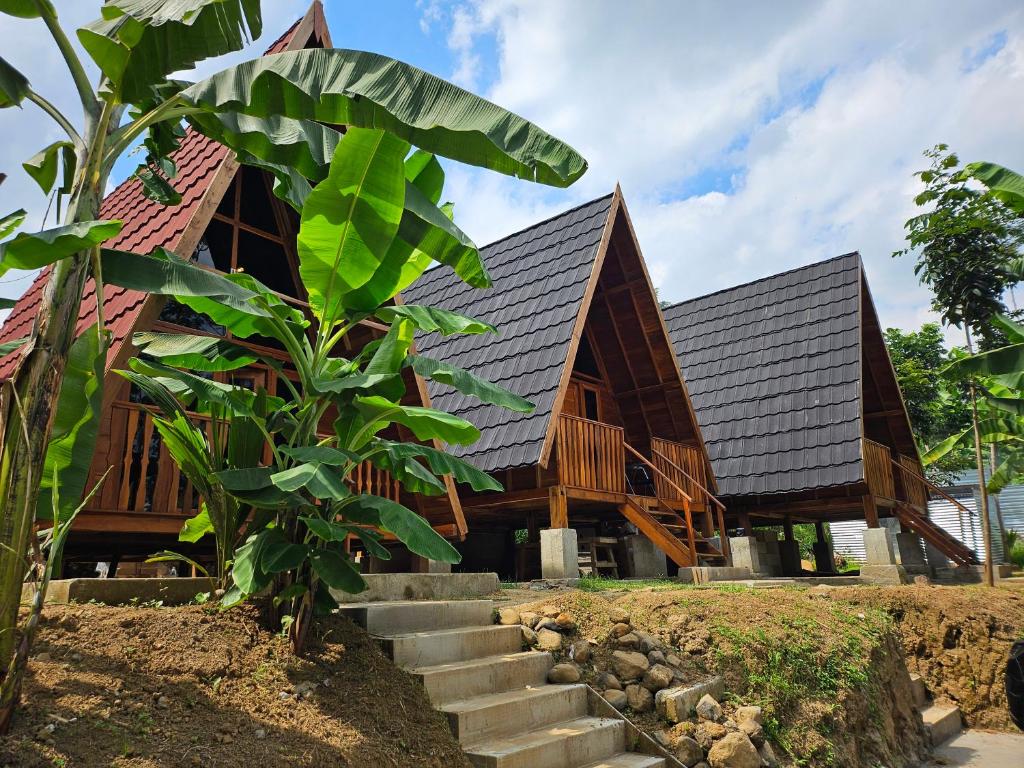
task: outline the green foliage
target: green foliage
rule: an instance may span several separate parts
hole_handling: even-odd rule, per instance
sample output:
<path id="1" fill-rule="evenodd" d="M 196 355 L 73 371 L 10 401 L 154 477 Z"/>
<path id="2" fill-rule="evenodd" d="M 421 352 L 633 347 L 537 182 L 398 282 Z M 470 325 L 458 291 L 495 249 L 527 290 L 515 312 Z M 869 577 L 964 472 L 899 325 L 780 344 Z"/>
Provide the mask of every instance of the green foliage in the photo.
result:
<path id="1" fill-rule="evenodd" d="M 983 183 L 991 192 L 998 199 L 1018 214 L 1024 215 L 1024 177 L 1017 173 L 1000 165 L 988 162 L 974 162 L 965 167 L 965 174 L 977 179 Z"/>
<path id="2" fill-rule="evenodd" d="M 939 444 L 951 434 L 962 432 L 970 426 L 970 411 L 965 387 L 950 377 L 943 375 L 943 370 L 957 356 L 946 350 L 938 323 L 925 323 L 919 330 L 905 332 L 896 328 L 888 328 L 885 333 L 885 340 L 919 448 L 922 454 Z M 928 466 L 928 476 L 934 482 L 945 485 L 960 471 L 971 466 L 974 460 L 972 446 L 961 444 Z"/>
<path id="3" fill-rule="evenodd" d="M 0 56 L 0 109 L 8 107 L 20 105 L 30 91 L 28 80 Z"/>
<path id="4" fill-rule="evenodd" d="M 83 221 L 34 233 L 22 232 L 10 240 L 0 244 L 0 276 L 12 269 L 31 270 L 50 265 L 57 261 L 68 257 L 85 249 L 89 249 L 117 235 L 121 231 L 121 221 Z"/>

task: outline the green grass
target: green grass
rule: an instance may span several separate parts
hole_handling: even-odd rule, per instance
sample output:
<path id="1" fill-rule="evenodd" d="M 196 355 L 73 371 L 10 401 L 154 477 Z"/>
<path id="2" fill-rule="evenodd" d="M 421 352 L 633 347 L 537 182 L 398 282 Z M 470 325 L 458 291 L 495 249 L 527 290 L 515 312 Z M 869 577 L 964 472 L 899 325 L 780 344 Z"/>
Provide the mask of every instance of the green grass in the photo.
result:
<path id="1" fill-rule="evenodd" d="M 590 592 L 615 591 L 627 591 L 645 589 L 678 589 L 692 586 L 670 579 L 638 579 L 620 580 L 603 577 L 591 577 L 581 577 L 577 586 L 578 590 Z"/>

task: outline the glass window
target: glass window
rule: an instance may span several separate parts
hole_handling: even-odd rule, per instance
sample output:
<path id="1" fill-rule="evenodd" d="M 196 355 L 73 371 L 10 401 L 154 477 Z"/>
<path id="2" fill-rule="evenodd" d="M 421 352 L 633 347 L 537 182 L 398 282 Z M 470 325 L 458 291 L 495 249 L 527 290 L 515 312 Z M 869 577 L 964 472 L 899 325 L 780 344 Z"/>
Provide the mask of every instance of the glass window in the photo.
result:
<path id="1" fill-rule="evenodd" d="M 252 168 L 245 168 L 242 185 L 242 195 L 240 209 L 240 220 L 245 223 L 260 230 L 276 235 L 280 234 L 273 206 L 269 196 L 270 192 L 262 171 Z"/>
<path id="2" fill-rule="evenodd" d="M 193 255 L 193 261 L 202 266 L 212 267 L 226 273 L 231 271 L 231 255 L 233 226 L 215 219 L 210 223 Z"/>
<path id="3" fill-rule="evenodd" d="M 239 236 L 238 267 L 269 287 L 283 294 L 294 297 L 298 295 L 286 252 L 281 245 L 253 233 L 240 229 Z"/>

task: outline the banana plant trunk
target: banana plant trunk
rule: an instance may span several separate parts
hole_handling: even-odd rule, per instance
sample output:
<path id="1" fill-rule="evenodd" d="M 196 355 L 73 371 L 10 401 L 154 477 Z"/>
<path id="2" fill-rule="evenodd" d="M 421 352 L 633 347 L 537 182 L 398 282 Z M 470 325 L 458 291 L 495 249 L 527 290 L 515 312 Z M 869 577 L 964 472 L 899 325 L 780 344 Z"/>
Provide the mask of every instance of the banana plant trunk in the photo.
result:
<path id="1" fill-rule="evenodd" d="M 22 668 L 13 666 L 16 645 L 21 586 L 28 570 L 27 558 L 34 526 L 37 499 L 54 412 L 71 346 L 74 341 L 83 291 L 89 270 L 90 251 L 83 251 L 54 265 L 44 291 L 27 349 L 12 379 L 4 385 L 0 405 L 0 552 L 0 593 L 4 602 L 0 609 L 0 733 L 6 733 L 18 698 L 9 694 L 19 689 Z M 100 199 L 99 175 L 94 184 L 83 182 L 69 205 L 67 223 L 98 219 Z"/>

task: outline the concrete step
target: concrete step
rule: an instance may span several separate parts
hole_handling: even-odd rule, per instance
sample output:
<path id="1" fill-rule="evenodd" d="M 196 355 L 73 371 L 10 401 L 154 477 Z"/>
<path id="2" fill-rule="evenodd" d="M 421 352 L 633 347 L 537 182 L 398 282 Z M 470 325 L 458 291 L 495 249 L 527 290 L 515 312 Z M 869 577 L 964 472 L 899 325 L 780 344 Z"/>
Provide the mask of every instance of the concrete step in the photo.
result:
<path id="1" fill-rule="evenodd" d="M 477 768 L 581 768 L 622 753 L 625 745 L 626 728 L 622 721 L 596 717 L 583 717 L 512 736 L 486 740 L 480 743 L 463 747 L 471 764 Z"/>
<path id="2" fill-rule="evenodd" d="M 413 668 L 408 671 L 420 679 L 432 703 L 436 707 L 449 702 L 481 695 L 544 685 L 547 674 L 554 663 L 551 654 L 534 651 L 505 654 L 464 661 L 457 661 L 439 665 Z"/>
<path id="3" fill-rule="evenodd" d="M 667 768 L 666 762 L 663 758 L 635 753 L 623 752 L 589 765 L 585 768 Z"/>
<path id="4" fill-rule="evenodd" d="M 367 630 L 371 635 L 386 636 L 434 630 L 474 626 L 485 626 L 493 623 L 493 602 L 488 600 L 459 600 L 455 601 L 401 601 L 364 603 L 340 606 L 339 611 Z"/>
<path id="5" fill-rule="evenodd" d="M 508 653 L 516 653 L 522 651 L 522 632 L 519 626 L 490 625 L 478 627 L 466 627 L 396 635 L 380 638 L 384 649 L 397 665 L 404 668 L 429 666 Z"/>
<path id="6" fill-rule="evenodd" d="M 962 729 L 962 720 L 959 708 L 933 704 L 921 711 L 924 723 L 932 741 L 932 745 L 937 747 L 957 735 Z"/>
<path id="7" fill-rule="evenodd" d="M 572 720 L 587 714 L 587 689 L 585 685 L 543 685 L 539 687 L 488 694 L 441 705 L 440 710 L 447 716 L 451 730 L 461 743 L 475 743 L 487 738 L 526 732 L 546 725 Z"/>
<path id="8" fill-rule="evenodd" d="M 912 673 L 910 675 L 912 697 L 912 701 L 917 709 L 922 710 L 927 707 L 929 701 L 925 684 L 923 678 L 919 675 Z"/>

